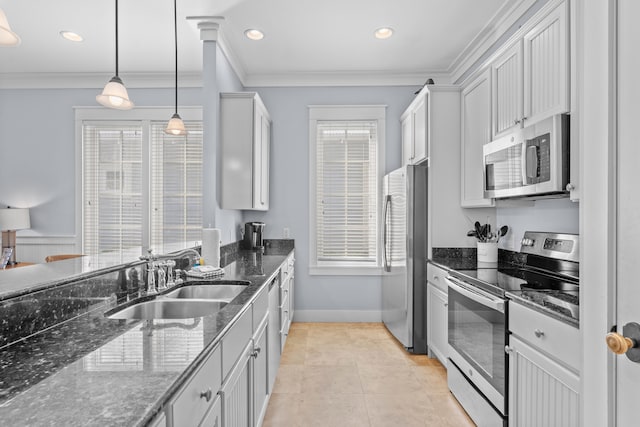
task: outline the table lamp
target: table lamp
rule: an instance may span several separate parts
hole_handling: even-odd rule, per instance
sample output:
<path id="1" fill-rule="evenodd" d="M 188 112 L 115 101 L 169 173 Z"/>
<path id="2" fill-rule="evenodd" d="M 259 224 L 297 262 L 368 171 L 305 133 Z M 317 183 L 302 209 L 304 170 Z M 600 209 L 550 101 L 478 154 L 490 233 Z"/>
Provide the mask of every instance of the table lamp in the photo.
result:
<path id="1" fill-rule="evenodd" d="M 0 209 L 0 229 L 2 232 L 2 248 L 9 248 L 13 250 L 9 264 L 17 264 L 16 259 L 16 230 L 26 229 L 30 229 L 30 222 L 29 209 L 13 208 L 7 208 L 3 209 Z"/>

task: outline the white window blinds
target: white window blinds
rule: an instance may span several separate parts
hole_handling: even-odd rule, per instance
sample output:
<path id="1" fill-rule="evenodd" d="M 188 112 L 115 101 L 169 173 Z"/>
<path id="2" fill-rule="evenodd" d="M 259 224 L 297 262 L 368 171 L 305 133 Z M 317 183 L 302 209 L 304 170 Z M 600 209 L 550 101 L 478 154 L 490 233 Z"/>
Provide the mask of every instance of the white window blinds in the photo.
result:
<path id="1" fill-rule="evenodd" d="M 142 195 L 142 128 L 140 124 L 132 123 L 112 123 L 108 124 L 87 124 L 83 126 L 83 253 L 94 254 L 107 251 L 115 251 L 142 245 L 142 220 L 143 214 Z"/>
<path id="2" fill-rule="evenodd" d="M 164 133 L 165 123 L 153 123 L 151 125 L 151 136 L 152 144 L 151 155 L 152 159 L 151 172 L 151 245 L 153 247 L 169 243 L 196 241 L 201 240 L 202 230 L 202 166 L 203 140 L 202 123 L 185 122 L 188 136 L 172 136 Z"/>
<path id="3" fill-rule="evenodd" d="M 166 122 L 142 120 L 127 122 L 118 121 L 82 122 L 83 168 L 83 252 L 90 255 L 108 251 L 118 251 L 133 247 L 160 247 L 165 244 L 180 242 L 193 242 L 201 240 L 202 218 L 202 158 L 203 146 L 202 123 L 198 121 L 184 123 L 189 131 L 187 136 L 169 136 L 163 132 Z"/>
<path id="4" fill-rule="evenodd" d="M 377 264 L 377 204 L 378 184 L 377 143 L 378 145 L 377 121 L 357 121 L 317 121 L 316 135 L 316 257 L 318 262 L 341 262 Z"/>

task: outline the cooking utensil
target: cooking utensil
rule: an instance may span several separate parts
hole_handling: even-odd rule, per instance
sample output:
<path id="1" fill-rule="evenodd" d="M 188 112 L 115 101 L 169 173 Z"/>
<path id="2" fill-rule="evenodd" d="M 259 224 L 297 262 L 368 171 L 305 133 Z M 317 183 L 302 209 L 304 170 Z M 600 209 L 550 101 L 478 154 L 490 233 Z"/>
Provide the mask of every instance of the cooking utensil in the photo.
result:
<path id="1" fill-rule="evenodd" d="M 482 227 L 479 222 L 480 221 L 476 221 L 474 225 L 478 240 L 484 241 L 483 240 L 483 236 Z"/>
<path id="2" fill-rule="evenodd" d="M 498 230 L 497 237 L 497 241 L 499 241 L 501 237 L 507 234 L 508 230 L 508 226 L 504 225 Z"/>

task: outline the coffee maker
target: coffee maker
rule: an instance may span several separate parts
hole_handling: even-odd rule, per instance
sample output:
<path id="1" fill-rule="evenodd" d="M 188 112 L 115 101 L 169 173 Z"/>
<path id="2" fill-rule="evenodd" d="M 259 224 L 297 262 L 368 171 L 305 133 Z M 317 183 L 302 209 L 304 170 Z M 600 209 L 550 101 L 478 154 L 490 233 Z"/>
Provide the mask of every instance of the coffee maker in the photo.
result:
<path id="1" fill-rule="evenodd" d="M 265 224 L 261 222 L 245 222 L 244 244 L 245 248 L 251 250 L 255 250 L 259 251 L 264 250 L 263 233 L 264 228 Z"/>

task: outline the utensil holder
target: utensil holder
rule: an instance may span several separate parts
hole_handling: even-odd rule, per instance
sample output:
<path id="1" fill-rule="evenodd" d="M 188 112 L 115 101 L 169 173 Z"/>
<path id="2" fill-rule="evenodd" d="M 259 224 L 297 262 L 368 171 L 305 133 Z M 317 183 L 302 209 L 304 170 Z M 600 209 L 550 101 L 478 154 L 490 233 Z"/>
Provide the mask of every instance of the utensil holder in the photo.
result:
<path id="1" fill-rule="evenodd" d="M 498 259 L 498 249 L 497 242 L 477 242 L 477 261 L 480 262 L 496 263 Z"/>

